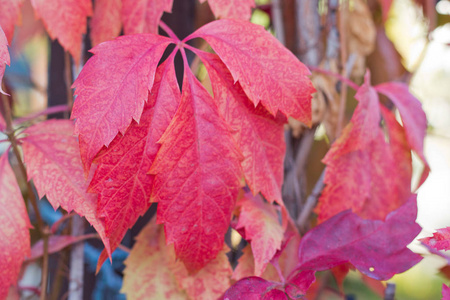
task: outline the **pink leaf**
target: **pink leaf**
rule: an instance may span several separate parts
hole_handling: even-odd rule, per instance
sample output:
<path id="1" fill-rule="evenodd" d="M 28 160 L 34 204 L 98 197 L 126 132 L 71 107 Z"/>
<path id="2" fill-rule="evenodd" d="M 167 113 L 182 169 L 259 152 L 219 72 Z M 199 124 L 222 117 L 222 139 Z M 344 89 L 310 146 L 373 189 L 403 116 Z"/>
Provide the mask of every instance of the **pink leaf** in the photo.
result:
<path id="1" fill-rule="evenodd" d="M 76 89 L 77 98 L 73 106 L 72 118 L 76 118 L 75 133 L 79 136 L 82 159 L 85 173 L 89 173 L 91 162 L 101 148 L 109 145 L 119 132 L 124 133 L 133 119 L 139 122 L 149 91 L 153 85 L 157 65 L 165 49 L 171 40 L 161 36 L 146 34 L 120 37 L 113 41 L 103 43 L 92 49 L 94 55 L 87 63 L 73 85 Z"/>
<path id="2" fill-rule="evenodd" d="M 311 285 L 315 282 L 315 272 L 309 270 L 305 271 L 299 272 L 288 281 L 285 288 L 287 294 L 290 298 L 295 299 L 302 299 Z"/>
<path id="3" fill-rule="evenodd" d="M 150 199 L 153 183 L 153 176 L 147 174 L 160 147 L 157 143 L 174 115 L 181 96 L 176 79 L 172 56 L 158 68 L 155 79 L 155 83 L 145 107 L 139 124 L 133 121 L 124 136 L 119 135 L 113 141 L 108 148 L 103 148 L 95 159 L 95 163 L 99 165 L 90 184 L 89 191 L 99 194 L 98 203 L 98 215 L 105 223 L 106 236 L 109 238 L 111 249 L 115 249 L 125 235 L 126 231 L 134 225 L 138 217 L 144 214 L 150 206 Z M 104 252 L 98 262 L 100 266 L 107 257 Z"/>
<path id="4" fill-rule="evenodd" d="M 421 243 L 422 242 L 431 248 L 438 250 L 449 250 L 450 248 L 450 227 L 446 227 L 446 228 L 437 229 L 437 230 L 433 235 L 432 237 L 428 237 L 420 239 Z"/>
<path id="5" fill-rule="evenodd" d="M 275 116 L 278 110 L 287 116 L 291 116 L 308 125 L 311 125 L 311 94 L 315 91 L 309 78 L 310 72 L 298 59 L 277 40 L 261 26 L 238 20 L 226 19 L 212 22 L 202 27 L 192 34 L 186 40 L 199 37 L 205 39 L 219 56 L 231 72 L 235 82 L 238 81 L 249 98 L 256 105 L 261 102 L 270 113 Z"/>
<path id="6" fill-rule="evenodd" d="M 283 161 L 285 153 L 284 130 L 284 118 L 275 118 L 269 114 L 265 108 L 260 105 L 256 107 L 249 100 L 238 83 L 234 84 L 231 74 L 217 55 L 199 51 L 196 53 L 201 58 L 207 69 L 211 80 L 215 100 L 219 108 L 220 113 L 230 127 L 234 139 L 239 147 L 245 159 L 241 162 L 247 184 L 255 195 L 260 192 L 271 202 L 275 200 L 282 206 L 281 189 L 283 179 Z"/>
<path id="7" fill-rule="evenodd" d="M 375 86 L 376 91 L 388 97 L 395 105 L 398 109 L 406 132 L 406 138 L 411 148 L 417 153 L 424 163 L 427 163 L 423 151 L 423 145 L 427 127 L 427 120 L 421 104 L 418 99 L 413 96 L 409 91 L 408 86 L 402 83 L 388 82 L 390 83 L 385 83 Z"/>
<path id="8" fill-rule="evenodd" d="M 216 18 L 220 18 L 224 19 L 225 18 L 246 20 L 246 21 L 250 20 L 252 10 L 255 6 L 255 0 L 208 0 L 209 5 Z M 207 0 L 200 0 L 201 4 Z"/>
<path id="9" fill-rule="evenodd" d="M 3 28 L 5 34 L 9 43 L 11 43 L 13 38 L 15 26 L 19 20 L 20 12 L 23 0 L 0 0 L 0 27 Z M 1 36 L 0 39 L 1 41 Z M 1 80 L 1 75 L 0 78 Z"/>
<path id="10" fill-rule="evenodd" d="M 420 261 L 422 257 L 412 252 L 406 247 L 417 235 L 421 229 L 415 222 L 417 215 L 416 195 L 413 195 L 407 203 L 387 216 L 386 221 L 372 220 L 365 220 L 348 210 L 335 216 L 311 230 L 301 239 L 299 250 L 299 270 L 326 270 L 343 263 L 350 262 L 360 271 L 368 276 L 378 280 L 386 280 L 397 274 L 405 271 Z"/>
<path id="11" fill-rule="evenodd" d="M 10 65 L 10 58 L 7 45 L 8 45 L 8 42 L 4 33 L 1 27 L 0 28 L 0 93 L 7 95 L 2 89 L 2 81 L 4 74 L 6 66 L 6 65 Z M 5 123 L 4 121 L 3 119 L 3 123 Z M 1 124 L 0 122 L 0 126 L 2 126 Z M 1 129 L 4 130 L 4 129 L 5 128 Z"/>
<path id="12" fill-rule="evenodd" d="M 92 16 L 92 4 L 91 0 L 67 0 L 63 1 L 57 0 L 30 0 L 35 10 L 36 16 L 42 20 L 49 34 L 52 39 L 58 39 L 63 48 L 71 54 L 74 59 L 76 64 L 78 64 L 81 56 L 82 35 L 86 33 L 87 25 L 87 17 Z"/>
<path id="13" fill-rule="evenodd" d="M 173 1 L 174 0 L 122 0 L 123 5 L 122 12 L 122 17 L 124 25 L 124 30 L 125 34 L 148 33 L 152 33 L 157 34 L 160 20 L 164 12 L 170 13 L 172 9 Z"/>
<path id="14" fill-rule="evenodd" d="M 283 228 L 279 222 L 277 212 L 274 206 L 268 203 L 264 203 L 260 196 L 253 197 L 252 195 L 246 194 L 244 198 L 238 201 L 237 205 L 241 207 L 237 228 L 244 228 L 246 240 L 251 241 L 252 250 L 255 260 L 255 269 L 254 274 L 257 276 L 261 276 L 267 265 L 274 256 L 278 249 L 280 250 L 282 241 L 284 236 L 284 232 Z"/>
<path id="15" fill-rule="evenodd" d="M 24 160 L 27 166 L 28 179 L 33 180 L 40 198 L 45 195 L 55 210 L 60 206 L 64 209 L 69 212 L 73 210 L 80 215 L 85 217 L 90 224 L 94 227 L 99 234 L 109 254 L 109 242 L 105 235 L 104 223 L 97 217 L 97 195 L 86 193 L 88 185 L 83 176 L 83 170 L 80 159 L 77 140 L 73 135 L 73 122 L 66 120 L 49 120 L 30 127 L 23 132 L 29 136 L 22 139 L 22 144 L 24 155 Z"/>
<path id="16" fill-rule="evenodd" d="M 282 291 L 276 292 L 276 298 L 269 298 L 271 291 L 275 289 L 276 284 L 272 282 L 267 281 L 259 277 L 248 277 L 238 281 L 226 291 L 221 299 L 226 300 L 251 300 L 270 299 L 274 299 L 281 300 L 288 299 L 286 295 Z M 266 294 L 268 297 L 265 297 Z"/>
<path id="17" fill-rule="evenodd" d="M 121 16 L 122 0 L 96 0 L 95 2 L 94 13 L 90 23 L 91 29 L 91 34 L 92 45 L 95 46 L 101 43 L 112 39 L 119 36 L 121 29 L 122 25 L 121 20 Z"/>
<path id="18" fill-rule="evenodd" d="M 158 203 L 158 223 L 164 223 L 167 243 L 174 243 L 176 254 L 183 261 L 190 272 L 200 269 L 215 257 L 222 248 L 225 234 L 228 228 L 240 185 L 241 172 L 240 163 L 241 158 L 238 152 L 226 125 L 220 116 L 212 98 L 191 72 L 189 66 L 185 65 L 185 74 L 180 105 L 168 128 L 159 141 L 162 145 L 155 160 L 150 172 L 156 174 L 152 196 L 152 200 Z"/>
<path id="19" fill-rule="evenodd" d="M 0 299 L 5 299 L 8 293 L 10 286 L 16 284 L 24 258 L 30 254 L 30 239 L 29 228 L 31 228 L 25 204 L 13 171 L 8 162 L 8 150 L 0 158 L 0 221 L 2 228 L 0 232 Z"/>
<path id="20" fill-rule="evenodd" d="M 450 289 L 447 285 L 443 284 L 442 289 L 442 300 L 450 300 Z"/>

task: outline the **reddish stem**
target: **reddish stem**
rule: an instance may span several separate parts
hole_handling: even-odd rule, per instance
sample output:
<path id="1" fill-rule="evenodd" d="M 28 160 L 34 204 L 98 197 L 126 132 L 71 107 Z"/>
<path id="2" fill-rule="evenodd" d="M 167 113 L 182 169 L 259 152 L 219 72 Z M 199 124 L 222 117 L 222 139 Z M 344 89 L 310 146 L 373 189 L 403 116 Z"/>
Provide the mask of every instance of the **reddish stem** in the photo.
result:
<path id="1" fill-rule="evenodd" d="M 356 91 L 359 89 L 359 85 L 352 81 L 348 78 L 341 75 L 341 74 L 330 71 L 317 67 L 312 66 L 308 66 L 308 68 L 312 71 L 324 74 L 329 76 L 334 77 L 345 83 L 347 85 Z"/>
<path id="2" fill-rule="evenodd" d="M 51 107 L 39 112 L 20 118 L 18 118 L 13 121 L 13 125 L 16 125 L 32 120 L 44 115 L 47 115 L 62 112 L 66 112 L 70 110 L 69 106 L 67 105 L 60 105 L 52 107 Z"/>
<path id="3" fill-rule="evenodd" d="M 171 38 L 177 42 L 181 41 L 180 40 L 172 30 L 169 26 L 162 21 L 160 21 L 159 25 L 168 35 Z"/>

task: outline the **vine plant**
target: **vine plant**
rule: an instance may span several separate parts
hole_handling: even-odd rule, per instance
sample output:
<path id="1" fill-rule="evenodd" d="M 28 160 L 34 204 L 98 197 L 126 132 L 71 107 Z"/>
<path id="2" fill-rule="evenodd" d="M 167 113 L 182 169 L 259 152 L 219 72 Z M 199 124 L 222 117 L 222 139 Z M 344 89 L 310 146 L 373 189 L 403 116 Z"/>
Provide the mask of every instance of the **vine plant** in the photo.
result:
<path id="1" fill-rule="evenodd" d="M 426 165 L 423 149 L 426 120 L 420 104 L 402 83 L 385 83 L 372 88 L 368 72 L 362 86 L 346 81 L 357 93 L 358 105 L 351 120 L 326 155 L 325 187 L 318 201 L 318 224 L 301 238 L 295 220 L 291 219 L 282 198 L 284 144 L 284 126 L 289 116 L 311 126 L 311 98 L 315 90 L 309 78 L 309 69 L 262 27 L 248 22 L 254 2 L 207 0 L 214 14 L 220 19 L 207 24 L 181 40 L 160 19 L 164 11 L 170 12 L 173 0 L 111 1 L 97 0 L 93 11 L 91 0 L 31 0 L 36 15 L 42 19 L 50 36 L 58 40 L 78 65 L 88 16 L 92 16 L 93 57 L 87 61 L 73 85 L 76 97 L 70 120 L 46 120 L 22 130 L 21 121 L 13 121 L 9 102 L 4 91 L 0 130 L 6 134 L 24 177 L 33 182 L 40 198 L 45 195 L 53 207 L 75 212 L 84 217 L 97 231 L 105 247 L 98 263 L 99 268 L 119 245 L 126 232 L 154 203 L 158 203 L 156 220 L 150 222 L 140 234 L 127 260 L 122 292 L 132 299 L 152 298 L 157 299 L 298 299 L 314 291 L 315 272 L 330 269 L 341 279 L 351 267 L 376 280 L 386 280 L 418 263 L 422 258 L 406 247 L 421 230 L 416 220 L 416 197 L 411 192 L 411 150 L 416 152 Z M 8 150 L 0 158 L 0 196 L 2 228 L 0 235 L 0 298 L 5 298 L 11 285 L 16 285 L 23 262 L 44 254 L 44 261 L 49 253 L 85 237 L 62 240 L 43 224 L 30 183 L 28 195 L 37 217 L 37 224 L 44 241 L 30 249 L 29 230 L 31 226 L 26 207 L 8 160 Z M 0 22 L 0 80 L 9 61 L 7 39 L 11 40 L 21 1 L 0 2 L 3 10 L 11 12 L 9 20 Z M 232 269 L 225 254 L 229 251 L 223 237 L 231 225 L 250 245 L 245 248 L 236 268 Z M 186 51 L 192 51 L 206 68 L 211 89 L 201 83 L 189 66 Z M 378 99 L 378 93 L 387 96 L 399 111 L 403 126 Z M 184 66 L 182 88 L 178 86 L 175 74 L 174 57 L 181 53 Z M 186 43 L 197 38 L 205 40 L 214 52 L 206 52 Z M 160 61 L 170 43 L 176 46 L 165 60 Z M 44 275 L 40 297 L 45 298 L 46 277 Z M 158 25 L 167 33 L 167 37 L 157 34 Z M 106 41 L 119 35 L 122 25 L 125 35 Z"/>

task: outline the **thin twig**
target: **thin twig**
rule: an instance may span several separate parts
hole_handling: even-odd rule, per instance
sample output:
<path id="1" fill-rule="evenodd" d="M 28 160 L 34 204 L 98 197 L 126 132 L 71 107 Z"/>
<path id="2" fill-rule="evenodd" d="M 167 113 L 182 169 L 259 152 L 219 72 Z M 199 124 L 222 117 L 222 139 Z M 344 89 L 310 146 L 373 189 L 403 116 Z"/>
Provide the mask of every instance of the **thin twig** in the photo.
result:
<path id="1" fill-rule="evenodd" d="M 46 109 L 42 111 L 35 113 L 29 115 L 24 117 L 18 118 L 13 121 L 13 125 L 16 125 L 33 120 L 39 117 L 44 115 L 48 115 L 56 113 L 65 112 L 69 111 L 71 109 L 66 105 L 58 105 Z"/>
<path id="2" fill-rule="evenodd" d="M 321 193 L 324 187 L 324 178 L 326 169 L 324 169 L 321 174 L 313 189 L 311 193 L 307 199 L 305 204 L 296 222 L 297 223 L 297 227 L 299 228 L 301 232 L 304 232 L 304 228 L 305 228 L 311 214 L 317 202 L 317 200 Z"/>
<path id="3" fill-rule="evenodd" d="M 38 208 L 38 202 L 35 196 L 34 192 L 30 183 L 27 179 L 27 174 L 25 166 L 22 160 L 17 141 L 14 131 L 12 123 L 12 114 L 9 102 L 6 96 L 2 94 L 2 102 L 5 114 L 6 130 L 6 134 L 10 142 L 15 156 L 18 162 L 19 167 L 22 176 L 27 183 L 28 195 L 29 200 L 34 210 L 36 216 L 37 226 L 39 231 L 43 236 L 44 230 L 44 224 Z"/>
<path id="4" fill-rule="evenodd" d="M 285 34 L 283 20 L 283 14 L 281 4 L 281 0 L 272 0 L 272 5 L 273 25 L 274 29 L 276 38 L 284 45 L 285 45 Z"/>
<path id="5" fill-rule="evenodd" d="M 350 87 L 356 91 L 359 89 L 359 85 L 352 81 L 348 78 L 337 73 L 327 70 L 317 67 L 312 66 L 308 66 L 308 68 L 312 71 L 324 74 L 338 79 L 343 82 Z"/>
<path id="6" fill-rule="evenodd" d="M 339 15 L 339 29 L 341 66 L 342 66 L 341 74 L 344 78 L 347 77 L 347 69 L 346 65 L 348 53 L 347 52 L 347 34 L 346 30 L 347 14 L 348 8 L 347 1 L 344 0 L 340 6 Z M 340 99 L 338 115 L 338 119 L 337 123 L 335 136 L 337 137 L 341 134 L 344 124 L 345 113 L 347 93 L 347 85 L 345 81 L 342 81 L 342 85 L 340 93 Z"/>
<path id="7" fill-rule="evenodd" d="M 49 246 L 49 237 L 51 233 L 49 228 L 45 227 L 43 234 L 43 257 L 42 270 L 41 289 L 40 300 L 43 300 L 47 299 L 47 292 L 49 264 L 49 254 L 48 250 Z"/>
<path id="8" fill-rule="evenodd" d="M 69 111 L 70 111 L 73 105 L 73 98 L 72 87 L 73 77 L 72 66 L 71 57 L 70 55 L 66 50 L 64 59 L 65 67 L 64 69 L 65 73 L 66 92 L 67 96 L 67 106 L 69 107 Z M 64 117 L 65 119 L 69 119 L 69 115 L 67 110 L 64 113 Z"/>

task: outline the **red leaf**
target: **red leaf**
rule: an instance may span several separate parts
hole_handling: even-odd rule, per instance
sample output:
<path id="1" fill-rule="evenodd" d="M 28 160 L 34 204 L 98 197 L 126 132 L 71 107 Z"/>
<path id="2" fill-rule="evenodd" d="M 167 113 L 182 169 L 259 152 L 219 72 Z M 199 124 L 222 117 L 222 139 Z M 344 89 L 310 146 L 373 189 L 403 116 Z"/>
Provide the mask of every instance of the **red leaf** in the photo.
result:
<path id="1" fill-rule="evenodd" d="M 122 291 L 128 298 L 137 299 L 198 299 L 202 300 L 217 299 L 229 286 L 229 281 L 232 271 L 226 255 L 227 247 L 220 252 L 216 259 L 212 261 L 204 268 L 194 275 L 189 276 L 187 271 L 181 262 L 175 260 L 175 254 L 172 246 L 166 246 L 163 227 L 155 224 L 152 220 L 141 232 L 137 238 L 137 242 L 134 246 L 129 256 L 125 262 L 124 281 Z"/>
<path id="2" fill-rule="evenodd" d="M 233 271 L 232 280 L 239 280 L 248 277 L 255 276 L 255 261 L 250 244 L 242 249 L 243 255 L 238 259 L 238 263 L 236 267 Z M 270 281 L 280 281 L 280 277 L 276 270 L 272 264 L 268 264 L 263 274 L 259 276 L 264 279 Z M 297 252 L 296 250 L 295 256 L 297 256 Z"/>
<path id="3" fill-rule="evenodd" d="M 152 196 L 152 200 L 158 203 L 158 223 L 164 223 L 167 243 L 174 243 L 177 256 L 183 261 L 190 272 L 200 269 L 216 256 L 222 247 L 240 185 L 241 171 L 240 164 L 240 156 L 235 146 L 227 126 L 219 115 L 213 99 L 195 77 L 186 64 L 181 103 L 167 130 L 160 139 L 161 147 L 151 169 L 151 174 L 156 174 Z"/>
<path id="4" fill-rule="evenodd" d="M 133 119 L 139 122 L 149 91 L 153 85 L 157 65 L 165 49 L 171 40 L 167 38 L 150 34 L 119 37 L 113 41 L 103 43 L 92 49 L 94 55 L 86 64 L 73 85 L 76 89 L 77 96 L 71 118 L 76 118 L 75 133 L 79 135 L 80 147 L 85 174 L 89 173 L 91 162 L 100 149 L 104 146 L 108 146 L 119 132 L 124 133 Z"/>
<path id="5" fill-rule="evenodd" d="M 315 281 L 315 271 L 311 271 L 307 270 L 309 271 L 303 271 L 298 273 L 290 279 L 286 285 L 285 289 L 287 294 L 290 298 L 295 299 L 303 299 L 304 296 L 309 288 Z"/>
<path id="6" fill-rule="evenodd" d="M 235 81 L 238 81 L 249 98 L 256 106 L 260 101 L 274 117 L 279 109 L 285 115 L 294 117 L 307 125 L 311 125 L 311 94 L 315 91 L 309 78 L 310 72 L 298 59 L 267 31 L 261 26 L 239 20 L 225 19 L 212 22 L 202 27 L 192 34 L 186 40 L 199 37 L 207 41 L 229 69 Z"/>
<path id="7" fill-rule="evenodd" d="M 16 180 L 15 175 L 8 162 L 8 150 L 0 158 L 0 221 L 2 228 L 0 232 L 0 299 L 5 299 L 8 293 L 9 287 L 16 284 L 24 258 L 30 254 L 30 240 L 29 229 L 31 226 L 23 198 Z"/>
<path id="8" fill-rule="evenodd" d="M 447 285 L 443 284 L 442 289 L 442 300 L 450 300 L 450 289 Z"/>
<path id="9" fill-rule="evenodd" d="M 406 247 L 417 235 L 421 229 L 419 225 L 415 223 L 417 212 L 416 197 L 414 194 L 407 203 L 387 216 L 386 221 L 372 220 L 365 220 L 350 211 L 344 211 L 309 231 L 301 240 L 299 250 L 299 270 L 326 270 L 343 263 L 350 262 L 360 271 L 368 276 L 378 280 L 386 280 L 397 274 L 405 271 L 420 261 L 422 257 L 412 252 Z"/>
<path id="10" fill-rule="evenodd" d="M 391 112 L 381 106 L 384 119 L 389 136 L 389 142 L 385 142 L 385 134 L 379 124 L 380 116 L 376 93 L 367 83 L 361 88 L 369 92 L 365 94 L 358 90 L 360 102 L 349 125 L 345 129 L 342 135 L 332 146 L 323 161 L 327 164 L 327 168 L 324 181 L 326 185 L 319 200 L 319 204 L 316 210 L 319 215 L 319 223 L 346 209 L 350 208 L 363 218 L 376 219 L 384 219 L 388 213 L 396 209 L 406 202 L 411 192 L 412 166 L 410 148 L 406 140 L 404 129 L 400 126 Z"/>
<path id="11" fill-rule="evenodd" d="M 106 234 L 110 241 L 111 250 L 114 250 L 121 241 L 127 230 L 134 225 L 138 217 L 144 214 L 150 206 L 150 198 L 153 182 L 153 176 L 147 174 L 160 147 L 157 143 L 174 115 L 180 98 L 180 93 L 176 79 L 172 56 L 158 68 L 155 78 L 155 83 L 150 94 L 139 124 L 133 121 L 124 136 L 117 136 L 108 148 L 103 148 L 94 161 L 98 166 L 89 188 L 90 192 L 98 193 L 98 216 L 104 221 Z M 100 266 L 107 257 L 103 252 L 98 262 Z"/>
<path id="12" fill-rule="evenodd" d="M 245 238 L 251 242 L 252 251 L 255 259 L 255 269 L 254 274 L 257 276 L 261 276 L 267 265 L 274 256 L 278 249 L 280 250 L 282 241 L 284 236 L 284 230 L 278 219 L 278 215 L 274 206 L 268 203 L 264 203 L 260 196 L 254 196 L 247 194 L 243 199 L 239 200 L 237 205 L 240 206 L 239 222 L 236 229 L 245 228 Z"/>
<path id="13" fill-rule="evenodd" d="M 417 153 L 424 163 L 426 163 L 426 159 L 423 153 L 423 145 L 427 127 L 427 120 L 420 101 L 411 94 L 407 85 L 402 83 L 388 82 L 390 83 L 385 83 L 375 86 L 376 91 L 386 96 L 394 103 L 398 110 L 402 119 L 403 127 L 405 128 L 407 140 L 411 148 Z"/>
<path id="14" fill-rule="evenodd" d="M 122 25 L 121 20 L 121 16 L 122 0 L 96 0 L 94 4 L 94 13 L 90 24 L 91 28 L 91 32 L 90 34 L 93 47 L 101 43 L 112 39 L 119 36 L 121 29 Z"/>
<path id="15" fill-rule="evenodd" d="M 8 45 L 8 42 L 4 33 L 1 27 L 0 28 L 0 93 L 7 95 L 2 89 L 2 81 L 4 74 L 6 66 L 6 65 L 10 65 L 10 58 L 7 45 Z M 5 123 L 4 121 L 3 119 L 3 123 Z M 0 130 L 4 130 L 2 129 L 0 129 Z M 1 127 L 1 122 L 0 125 Z"/>
<path id="16" fill-rule="evenodd" d="M 274 298 L 270 298 L 270 292 L 274 289 L 277 284 L 272 282 L 267 281 L 259 277 L 248 277 L 238 281 L 231 287 L 226 291 L 221 299 L 226 300 L 251 300 L 270 299 L 274 299 L 279 300 L 288 299 L 286 295 L 280 291 L 282 293 L 275 292 L 278 297 Z M 269 297 L 264 297 L 266 295 Z"/>
<path id="17" fill-rule="evenodd" d="M 174 0 L 122 0 L 123 5 L 122 12 L 122 17 L 124 25 L 124 30 L 125 34 L 148 33 L 158 34 L 158 26 L 161 18 L 164 12 L 170 13 L 172 9 L 173 1 Z"/>
<path id="18" fill-rule="evenodd" d="M 51 254 L 58 252 L 67 247 L 71 245 L 90 238 L 94 238 L 98 235 L 94 234 L 88 234 L 80 236 L 60 235 L 53 235 L 49 237 L 48 244 L 48 253 Z M 44 252 L 44 246 L 42 238 L 32 246 L 30 256 L 26 258 L 29 261 L 34 260 L 42 256 Z"/>
<path id="19" fill-rule="evenodd" d="M 13 38 L 15 26 L 18 21 L 23 0 L 0 0 L 0 27 L 3 28 L 5 34 L 9 43 L 11 43 Z M 1 41 L 1 36 L 0 39 Z M 0 78 L 1 80 L 1 75 Z"/>
<path id="20" fill-rule="evenodd" d="M 67 0 L 63 1 L 57 0 L 30 0 L 35 10 L 36 16 L 42 20 L 49 34 L 52 39 L 58 39 L 63 48 L 71 54 L 77 65 L 81 56 L 82 35 L 86 33 L 87 23 L 87 17 L 92 16 L 92 4 L 91 0 Z"/>
<path id="21" fill-rule="evenodd" d="M 196 51 L 206 67 L 211 80 L 215 100 L 219 108 L 219 112 L 230 127 L 235 141 L 239 146 L 244 158 L 241 164 L 246 181 L 255 196 L 260 191 L 270 203 L 274 200 L 283 205 L 281 194 L 281 188 L 283 180 L 283 161 L 285 153 L 283 118 L 275 118 L 269 114 L 265 108 L 260 105 L 256 107 L 249 100 L 238 83 L 234 84 L 232 76 L 226 67 L 216 55 L 200 51 Z"/>
<path id="22" fill-rule="evenodd" d="M 421 243 L 422 242 L 431 248 L 438 250 L 449 250 L 450 248 L 450 227 L 446 227 L 446 228 L 439 229 L 434 233 L 432 237 L 428 237 L 420 239 Z"/>
<path id="23" fill-rule="evenodd" d="M 255 6 L 255 0 L 208 0 L 209 5 L 216 18 L 220 18 L 224 19 L 228 18 L 233 19 L 250 20 L 252 10 Z M 201 4 L 207 0 L 200 0 Z"/>
<path id="24" fill-rule="evenodd" d="M 28 179 L 33 180 L 40 198 L 46 195 L 55 210 L 60 206 L 68 212 L 74 210 L 80 215 L 85 217 L 89 223 L 93 226 L 99 234 L 109 254 L 110 253 L 109 242 L 105 235 L 104 223 L 97 217 L 97 195 L 86 193 L 88 185 L 83 176 L 83 171 L 79 154 L 77 141 L 73 134 L 73 125 L 71 121 L 65 120 L 49 120 L 30 127 L 23 132 L 29 136 L 22 139 L 22 144 L 24 155 L 24 160 L 27 166 Z"/>

